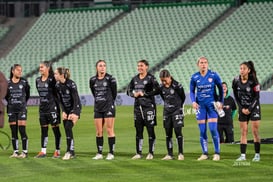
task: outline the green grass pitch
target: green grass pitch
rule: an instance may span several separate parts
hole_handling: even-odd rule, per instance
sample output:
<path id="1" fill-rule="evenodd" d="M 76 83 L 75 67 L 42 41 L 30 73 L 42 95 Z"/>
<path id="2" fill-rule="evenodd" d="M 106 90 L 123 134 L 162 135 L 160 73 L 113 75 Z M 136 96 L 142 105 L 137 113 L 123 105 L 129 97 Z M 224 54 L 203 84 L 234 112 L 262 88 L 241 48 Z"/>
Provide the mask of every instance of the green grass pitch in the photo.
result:
<path id="1" fill-rule="evenodd" d="M 47 149 L 48 157 L 44 159 L 37 159 L 33 158 L 40 149 L 40 129 L 38 119 L 38 107 L 29 107 L 28 112 L 27 131 L 29 139 L 29 157 L 26 159 L 10 159 L 9 157 L 12 153 L 12 147 L 5 151 L 0 150 L 0 178 L 1 182 L 24 181 L 52 182 L 67 181 L 75 181 L 79 182 L 92 181 L 110 181 L 108 182 L 123 181 L 129 182 L 138 181 L 172 181 L 234 181 L 272 181 L 273 175 L 273 144 L 265 144 L 261 146 L 261 162 L 252 162 L 251 160 L 254 155 L 254 149 L 253 144 L 249 144 L 247 148 L 247 158 L 246 162 L 234 162 L 239 155 L 239 144 L 221 144 L 221 161 L 215 161 L 210 160 L 204 161 L 196 161 L 201 153 L 201 148 L 199 142 L 199 131 L 193 114 L 189 114 L 185 116 L 185 127 L 183 128 L 184 142 L 184 149 L 185 161 L 174 160 L 170 161 L 162 161 L 161 159 L 166 153 L 164 130 L 162 126 L 162 106 L 158 106 L 158 125 L 156 128 L 156 133 L 157 137 L 154 160 L 148 161 L 145 158 L 137 161 L 130 159 L 135 153 L 135 131 L 133 121 L 133 106 L 117 106 L 117 110 L 115 126 L 116 140 L 115 159 L 111 161 L 102 160 L 96 161 L 91 158 L 96 154 L 95 133 L 95 129 L 93 121 L 93 107 L 83 107 L 81 118 L 74 128 L 75 150 L 77 158 L 67 161 L 51 158 L 54 150 L 54 140 L 52 130 L 49 130 L 49 141 Z M 260 130 L 261 138 L 269 138 L 273 137 L 273 105 L 262 105 L 262 118 Z M 64 129 L 61 124 L 62 140 L 62 144 L 61 153 L 64 154 L 66 146 Z M 240 137 L 238 120 L 234 120 L 235 132 L 235 140 L 238 141 Z M 146 156 L 148 149 L 147 133 L 145 129 L 143 152 Z M 104 156 L 106 156 L 108 151 L 108 145 L 106 131 L 104 134 Z M 209 152 L 213 155 L 213 144 L 209 133 Z M 3 130 L 10 133 L 7 121 Z M 174 152 L 177 159 L 177 146 L 174 141 Z M 250 125 L 248 139 L 252 139 Z M 186 106 L 187 110 L 191 106 Z"/>

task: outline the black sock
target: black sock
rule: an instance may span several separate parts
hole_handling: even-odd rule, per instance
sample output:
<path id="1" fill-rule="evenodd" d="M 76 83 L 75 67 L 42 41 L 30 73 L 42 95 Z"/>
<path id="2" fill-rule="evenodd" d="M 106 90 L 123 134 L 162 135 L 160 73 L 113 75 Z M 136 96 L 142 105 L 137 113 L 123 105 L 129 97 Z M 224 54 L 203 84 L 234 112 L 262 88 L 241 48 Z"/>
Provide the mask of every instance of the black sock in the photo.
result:
<path id="1" fill-rule="evenodd" d="M 19 131 L 21 136 L 22 142 L 22 150 L 26 153 L 27 153 L 28 147 L 28 137 L 26 133 L 26 127 L 24 126 L 19 126 Z"/>
<path id="2" fill-rule="evenodd" d="M 246 154 L 246 152 L 247 144 L 240 144 L 240 148 L 241 154 Z"/>
<path id="3" fill-rule="evenodd" d="M 143 155 L 142 154 L 142 150 L 143 142 L 143 138 L 136 137 L 136 150 L 137 154 Z"/>
<path id="4" fill-rule="evenodd" d="M 183 154 L 183 136 L 181 136 L 177 138 L 178 149 L 179 155 L 180 153 Z"/>
<path id="5" fill-rule="evenodd" d="M 60 150 L 61 136 L 60 130 L 59 126 L 56 126 L 52 128 L 55 138 L 55 144 L 56 150 Z"/>
<path id="6" fill-rule="evenodd" d="M 166 145 L 168 153 L 168 155 L 173 156 L 173 145 L 172 138 L 171 138 L 167 136 L 166 139 Z"/>
<path id="7" fill-rule="evenodd" d="M 96 140 L 97 150 L 99 154 L 102 154 L 103 146 L 103 137 L 96 137 Z"/>
<path id="8" fill-rule="evenodd" d="M 255 153 L 260 153 L 260 142 L 254 142 L 254 145 Z"/>
<path id="9" fill-rule="evenodd" d="M 73 126 L 73 122 L 71 120 L 67 120 L 65 121 L 64 122 L 65 131 L 66 135 L 67 145 L 67 150 L 66 150 L 67 152 L 74 151 L 74 147 L 73 132 L 72 130 Z"/>
<path id="10" fill-rule="evenodd" d="M 46 148 L 47 147 L 48 139 L 48 126 L 43 127 L 42 125 L 41 128 L 41 134 L 42 132 L 41 137 L 41 148 Z"/>
<path id="11" fill-rule="evenodd" d="M 12 138 L 12 142 L 13 150 L 18 152 L 18 126 L 16 125 L 10 125 Z"/>
<path id="12" fill-rule="evenodd" d="M 115 144 L 115 136 L 113 137 L 108 137 L 109 151 L 109 153 L 114 154 Z"/>

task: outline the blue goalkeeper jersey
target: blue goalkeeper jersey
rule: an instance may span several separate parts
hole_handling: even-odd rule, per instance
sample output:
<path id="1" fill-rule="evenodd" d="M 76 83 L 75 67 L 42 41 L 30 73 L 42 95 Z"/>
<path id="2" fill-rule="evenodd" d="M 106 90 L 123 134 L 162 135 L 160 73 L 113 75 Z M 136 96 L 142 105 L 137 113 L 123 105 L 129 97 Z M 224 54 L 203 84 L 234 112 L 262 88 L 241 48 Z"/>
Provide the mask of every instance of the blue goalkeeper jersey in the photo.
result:
<path id="1" fill-rule="evenodd" d="M 200 72 L 196 72 L 196 73 L 192 75 L 190 83 L 190 97 L 192 102 L 203 103 L 207 103 L 215 101 L 219 101 L 223 103 L 224 100 L 223 95 L 222 81 L 217 73 L 210 70 L 208 70 L 207 74 L 204 76 L 201 75 Z M 217 88 L 218 86 L 219 95 L 219 99 L 217 100 L 216 86 Z M 195 95 L 195 90 L 197 90 L 196 94 Z"/>

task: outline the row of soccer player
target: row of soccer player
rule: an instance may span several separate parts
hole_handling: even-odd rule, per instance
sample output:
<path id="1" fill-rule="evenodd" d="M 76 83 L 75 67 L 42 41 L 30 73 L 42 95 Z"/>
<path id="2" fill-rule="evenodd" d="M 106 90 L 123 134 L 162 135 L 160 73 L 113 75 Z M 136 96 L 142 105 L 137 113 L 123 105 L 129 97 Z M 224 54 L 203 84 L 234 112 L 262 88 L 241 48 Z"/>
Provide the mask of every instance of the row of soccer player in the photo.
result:
<path id="1" fill-rule="evenodd" d="M 173 78 L 168 70 L 162 70 L 159 76 L 162 84 L 159 84 L 154 76 L 148 72 L 149 66 L 147 60 L 141 60 L 137 62 L 138 75 L 134 76 L 128 86 L 127 94 L 135 99 L 134 106 L 134 122 L 136 134 L 136 153 L 131 159 L 141 159 L 144 127 L 146 127 L 148 134 L 149 151 L 146 159 L 149 160 L 153 159 L 155 142 L 156 138 L 154 127 L 157 123 L 156 116 L 156 107 L 154 96 L 160 94 L 164 101 L 163 120 L 166 136 L 167 155 L 162 160 L 170 160 L 174 159 L 172 138 L 173 129 L 176 136 L 178 147 L 178 160 L 184 160 L 183 149 L 183 138 L 182 129 L 184 121 L 183 108 L 185 97 L 183 86 Z M 74 146 L 73 127 L 80 117 L 81 109 L 81 105 L 77 89 L 75 82 L 70 79 L 69 69 L 63 67 L 59 67 L 53 72 L 51 62 L 45 61 L 40 64 L 40 72 L 41 76 L 36 79 L 36 87 L 40 98 L 39 113 L 39 117 L 41 129 L 41 150 L 34 158 L 46 158 L 48 138 L 48 126 L 51 125 L 55 138 L 55 145 L 56 149 L 53 155 L 54 158 L 60 158 L 60 146 L 61 134 L 59 126 L 62 117 L 67 143 L 66 153 L 61 159 L 68 160 L 75 157 Z M 207 123 L 212 136 L 214 147 L 214 154 L 212 159 L 216 161 L 220 159 L 220 145 L 219 134 L 217 128 L 218 114 L 224 110 L 231 120 L 231 112 L 234 107 L 223 102 L 227 96 L 223 92 L 222 82 L 218 74 L 208 69 L 208 59 L 205 57 L 200 57 L 197 61 L 198 71 L 192 75 L 190 83 L 190 97 L 192 102 L 192 106 L 196 111 L 196 117 L 200 132 L 200 142 L 202 150 L 202 154 L 197 160 L 208 160 Z M 97 154 L 93 159 L 98 160 L 103 158 L 102 152 L 103 148 L 103 128 L 106 127 L 108 138 L 109 152 L 106 158 L 108 161 L 114 159 L 115 137 L 114 129 L 115 113 L 115 106 L 114 102 L 117 95 L 117 90 L 116 79 L 111 75 L 106 72 L 106 63 L 103 59 L 96 62 L 96 75 L 90 78 L 89 86 L 94 97 L 94 119 L 96 127 L 96 136 Z M 253 161 L 260 161 L 260 140 L 258 131 L 260 121 L 259 84 L 253 62 L 249 61 L 240 64 L 240 75 L 235 78 L 232 86 L 235 98 L 238 106 L 241 135 L 240 147 L 241 155 L 237 160 L 239 161 L 246 160 L 247 134 L 247 129 L 248 121 L 251 120 L 252 130 L 254 138 L 255 154 Z M 13 154 L 9 157 L 14 158 L 24 158 L 28 157 L 28 139 L 26 131 L 27 110 L 26 103 L 30 96 L 30 87 L 27 81 L 22 76 L 22 66 L 16 63 L 11 69 L 5 98 L 7 102 L 7 112 L 12 138 Z M 22 142 L 22 152 L 19 154 L 18 141 L 18 130 L 20 134 Z M 217 88 L 219 96 L 215 95 Z M 59 104 L 61 106 L 62 114 L 60 112 Z"/>

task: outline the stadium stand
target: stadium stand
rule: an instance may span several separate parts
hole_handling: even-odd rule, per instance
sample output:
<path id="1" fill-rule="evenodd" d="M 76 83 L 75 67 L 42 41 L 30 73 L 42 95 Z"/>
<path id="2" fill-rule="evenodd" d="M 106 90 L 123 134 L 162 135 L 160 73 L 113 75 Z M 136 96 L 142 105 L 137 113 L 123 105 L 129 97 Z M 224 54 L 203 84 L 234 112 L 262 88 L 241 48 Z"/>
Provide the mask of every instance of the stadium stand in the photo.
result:
<path id="1" fill-rule="evenodd" d="M 273 2 L 266 2 L 262 3 L 247 3 L 242 6 L 206 36 L 180 56 L 174 60 L 168 65 L 164 67 L 170 70 L 174 77 L 182 83 L 186 91 L 189 91 L 189 83 L 191 75 L 199 69 L 196 67 L 197 58 L 201 56 L 206 56 L 209 60 L 209 67 L 213 70 L 219 73 L 223 81 L 226 81 L 230 86 L 234 77 L 239 74 L 239 64 L 244 61 L 251 60 L 255 63 L 255 65 L 259 80 L 262 83 L 273 74 L 272 60 L 270 61 L 273 55 L 272 47 L 273 33 L 272 35 L 273 23 L 273 16 L 272 12 L 273 8 Z M 158 75 L 158 72 L 154 74 Z"/>
<path id="2" fill-rule="evenodd" d="M 118 81 L 118 88 L 124 87 L 136 72 L 136 62 L 141 59 L 145 59 L 149 61 L 151 68 L 157 65 L 175 50 L 194 36 L 230 6 L 227 3 L 222 5 L 204 6 L 165 6 L 159 7 L 155 6 L 143 7 L 134 10 L 125 17 L 84 45 L 58 62 L 57 65 L 65 65 L 71 68 L 72 76 L 79 86 L 80 93 L 85 94 L 90 94 L 88 83 L 90 76 L 95 74 L 95 62 L 100 59 L 106 60 L 108 67 L 108 72 L 116 77 Z"/>
<path id="3" fill-rule="evenodd" d="M 93 9 L 87 10 L 84 9 L 75 11 L 75 10 L 59 12 L 57 11 L 53 11 L 49 13 L 45 13 L 40 17 L 29 31 L 21 40 L 11 52 L 4 58 L 0 60 L 1 67 L 5 74 L 5 75 L 9 75 L 9 67 L 15 63 L 19 63 L 23 66 L 24 70 L 24 74 L 37 70 L 39 63 L 43 60 L 51 60 L 72 46 L 76 44 L 90 34 L 108 22 L 123 11 L 122 9 L 115 8 L 105 11 L 100 9 L 91 10 Z"/>

